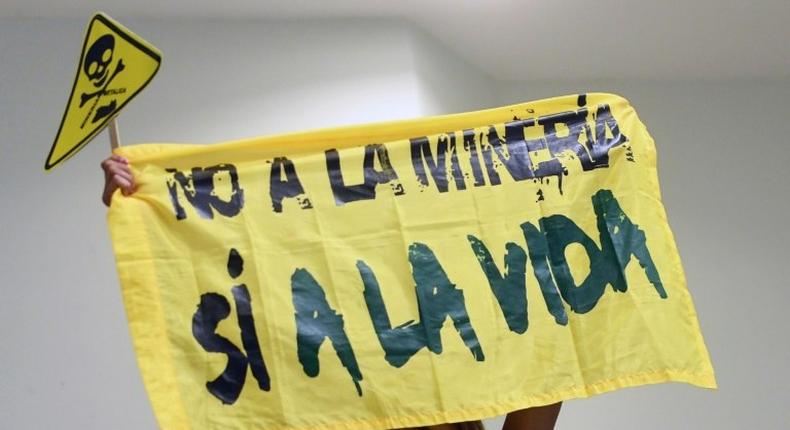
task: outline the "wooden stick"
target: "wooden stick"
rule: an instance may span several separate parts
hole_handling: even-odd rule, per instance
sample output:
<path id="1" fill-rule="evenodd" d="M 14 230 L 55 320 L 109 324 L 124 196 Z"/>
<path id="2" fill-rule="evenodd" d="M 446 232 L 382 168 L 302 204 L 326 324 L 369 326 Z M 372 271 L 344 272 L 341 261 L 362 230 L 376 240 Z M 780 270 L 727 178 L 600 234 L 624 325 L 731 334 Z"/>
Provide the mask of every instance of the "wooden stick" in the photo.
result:
<path id="1" fill-rule="evenodd" d="M 111 149 L 114 150 L 120 147 L 121 145 L 120 139 L 117 122 L 117 117 L 115 117 L 110 121 L 108 130 L 109 132 Z"/>

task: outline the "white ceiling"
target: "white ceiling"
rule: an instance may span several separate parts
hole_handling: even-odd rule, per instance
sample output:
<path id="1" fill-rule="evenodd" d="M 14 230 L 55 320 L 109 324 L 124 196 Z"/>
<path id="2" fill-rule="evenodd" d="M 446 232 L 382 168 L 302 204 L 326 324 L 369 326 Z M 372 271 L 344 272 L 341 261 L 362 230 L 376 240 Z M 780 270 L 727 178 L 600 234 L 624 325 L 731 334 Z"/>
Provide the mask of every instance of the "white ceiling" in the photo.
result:
<path id="1" fill-rule="evenodd" d="M 790 0 L 686 0 L 553 0 L 389 0 L 274 1 L 270 0 L 184 0 L 150 1 L 108 0 L 99 1 L 1 0 L 0 17 L 11 18 L 39 17 L 87 19 L 94 10 L 103 10 L 120 20 L 136 18 L 212 19 L 388 18 L 407 20 L 440 40 L 452 50 L 493 77 L 504 80 L 528 80 L 622 78 L 654 79 L 790 77 Z"/>

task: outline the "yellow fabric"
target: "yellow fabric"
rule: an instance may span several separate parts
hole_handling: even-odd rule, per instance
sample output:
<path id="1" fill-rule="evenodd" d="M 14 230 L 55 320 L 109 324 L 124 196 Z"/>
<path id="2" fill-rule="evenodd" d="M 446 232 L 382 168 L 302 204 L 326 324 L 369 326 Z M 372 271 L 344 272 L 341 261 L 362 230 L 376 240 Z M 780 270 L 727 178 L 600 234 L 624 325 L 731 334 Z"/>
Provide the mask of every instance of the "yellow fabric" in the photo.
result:
<path id="1" fill-rule="evenodd" d="M 674 381 L 715 389 L 716 382 L 660 196 L 654 142 L 626 100 L 608 93 L 561 97 L 470 113 L 279 135 L 209 145 L 147 144 L 124 147 L 117 152 L 129 159 L 139 188 L 130 198 L 115 194 L 108 218 L 130 328 L 142 375 L 160 426 L 166 429 L 218 429 L 237 428 L 353 430 L 409 427 L 472 420 L 637 385 Z M 248 363 L 239 397 L 222 402 L 206 385 L 225 373 L 229 354 L 207 351 L 195 333 L 229 342 L 250 363 L 250 344 L 243 341 L 239 285 L 247 289 L 253 325 L 271 387 L 263 390 Z M 373 183 L 374 199 L 363 190 L 365 146 L 368 150 L 370 179 L 390 165 L 395 174 Z M 298 330 L 322 342 L 317 354 L 318 372 L 309 369 L 310 353 L 297 339 Z M 320 321 L 337 321 L 342 316 L 342 338 L 323 338 Z M 331 311 L 310 308 L 303 292 L 317 287 Z M 373 273 L 390 324 L 383 329 L 370 281 Z M 297 178 L 302 188 L 283 197 L 280 207 L 272 200 Z M 347 193 L 333 191 L 329 172 L 340 173 Z M 608 280 L 599 298 L 588 295 L 596 279 Z M 387 357 L 381 336 L 401 336 Z M 526 316 L 519 312 L 518 285 L 526 287 Z M 568 220 L 583 233 L 564 245 L 558 238 L 574 230 Z M 400 347 L 409 341 L 426 343 L 411 355 Z M 626 291 L 614 291 L 618 273 L 625 278 Z M 348 365 L 349 349 L 360 375 L 356 380 Z M 611 194 L 622 212 L 601 203 Z M 540 275 L 547 284 L 541 289 L 536 268 L 551 268 Z M 206 321 L 210 313 L 219 321 L 215 331 Z M 440 347 L 429 332 L 438 323 Z M 340 168 L 328 167 L 332 148 Z M 640 236 L 653 263 L 639 251 Z M 292 163 L 294 176 L 288 177 L 285 159 Z M 227 303 L 224 312 L 206 304 Z M 345 364 L 336 349 L 346 347 Z M 444 173 L 447 191 L 439 191 Z M 539 237 L 524 234 L 532 226 Z M 650 274 L 651 263 L 661 280 Z M 541 242 L 549 254 L 540 255 Z"/>

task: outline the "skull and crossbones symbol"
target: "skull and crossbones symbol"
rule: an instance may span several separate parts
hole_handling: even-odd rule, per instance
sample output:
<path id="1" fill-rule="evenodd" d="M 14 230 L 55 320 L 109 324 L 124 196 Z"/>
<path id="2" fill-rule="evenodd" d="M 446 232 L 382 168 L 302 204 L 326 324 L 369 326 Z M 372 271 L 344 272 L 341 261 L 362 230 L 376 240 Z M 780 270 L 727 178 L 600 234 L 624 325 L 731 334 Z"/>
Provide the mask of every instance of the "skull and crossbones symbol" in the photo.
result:
<path id="1" fill-rule="evenodd" d="M 101 119 L 111 114 L 116 108 L 116 99 L 111 100 L 108 104 L 101 106 L 96 110 L 96 107 L 102 97 L 108 94 L 108 87 L 113 80 L 126 67 L 120 58 L 111 74 L 109 69 L 112 62 L 115 45 L 115 40 L 112 35 L 107 34 L 98 38 L 91 46 L 88 50 L 83 65 L 83 71 L 97 90 L 89 93 L 88 92 L 82 93 L 79 107 L 82 108 L 90 99 L 94 100 L 82 123 L 81 128 L 84 127 L 88 119 L 95 110 L 96 114 L 91 122 L 95 123 Z"/>

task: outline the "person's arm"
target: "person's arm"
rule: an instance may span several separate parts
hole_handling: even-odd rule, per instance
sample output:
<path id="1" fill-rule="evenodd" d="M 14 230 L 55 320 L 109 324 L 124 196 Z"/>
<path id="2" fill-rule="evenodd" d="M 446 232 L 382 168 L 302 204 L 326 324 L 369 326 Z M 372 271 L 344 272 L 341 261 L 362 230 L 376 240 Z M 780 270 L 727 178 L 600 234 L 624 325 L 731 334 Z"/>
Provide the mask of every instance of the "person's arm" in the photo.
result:
<path id="1" fill-rule="evenodd" d="M 104 189 L 102 195 L 102 200 L 105 205 L 109 207 L 111 202 L 112 193 L 119 187 L 124 195 L 129 195 L 133 193 L 135 189 L 134 179 L 129 165 L 128 160 L 118 155 L 113 155 L 101 162 L 101 166 L 104 172 L 105 180 Z"/>

